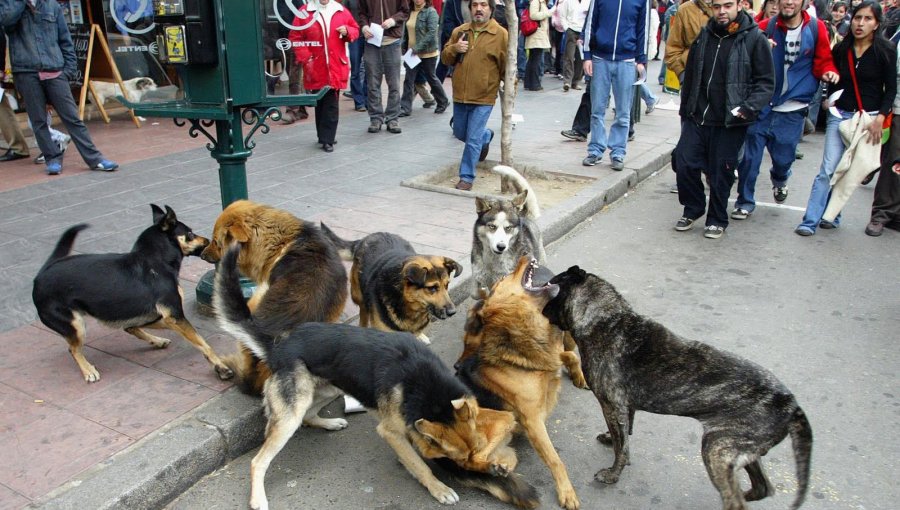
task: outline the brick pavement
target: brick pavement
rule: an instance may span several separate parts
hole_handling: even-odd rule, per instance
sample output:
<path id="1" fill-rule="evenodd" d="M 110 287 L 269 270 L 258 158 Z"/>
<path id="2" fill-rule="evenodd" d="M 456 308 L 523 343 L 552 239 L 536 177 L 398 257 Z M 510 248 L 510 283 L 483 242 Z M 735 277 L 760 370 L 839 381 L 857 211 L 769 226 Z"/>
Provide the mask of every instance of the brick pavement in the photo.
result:
<path id="1" fill-rule="evenodd" d="M 109 126 L 95 120 L 88 126 L 100 150 L 123 165 L 120 171 L 109 174 L 87 171 L 72 147 L 62 176 L 51 178 L 29 160 L 0 163 L 0 351 L 0 448 L 8 457 L 0 467 L 0 510 L 15 509 L 44 498 L 47 493 L 90 468 L 98 469 L 115 454 L 128 455 L 130 447 L 219 396 L 236 390 L 218 380 L 199 352 L 172 332 L 161 332 L 173 341 L 167 349 L 155 350 L 126 334 L 89 322 L 86 356 L 101 372 L 100 383 L 85 384 L 62 339 L 38 323 L 30 297 L 31 281 L 65 227 L 82 221 L 92 224 L 76 241 L 75 252 L 125 252 L 150 221 L 149 203 L 170 205 L 196 232 L 208 235 L 221 206 L 215 163 L 203 146 L 206 139 L 192 139 L 169 119 L 149 119 L 140 130 L 134 127 L 127 115 L 119 114 Z M 352 112 L 352 102 L 343 98 L 338 143 L 333 154 L 324 154 L 315 143 L 313 119 L 256 135 L 257 149 L 247 165 L 250 198 L 292 211 L 306 220 L 328 222 L 340 235 L 353 238 L 384 229 L 406 236 L 420 251 L 448 254 L 467 265 L 474 211 L 471 197 L 429 192 L 399 186 L 400 181 L 458 162 L 463 146 L 449 134 L 450 112 L 438 116 L 416 104 L 412 117 L 401 119 L 402 135 L 366 133 L 367 114 Z M 622 177 L 605 164 L 587 169 L 579 165 L 587 146 L 561 138 L 558 131 L 569 128 L 581 93 L 561 93 L 561 82 L 547 75 L 544 80 L 545 93 L 519 92 L 517 110 L 526 117 L 513 131 L 516 162 L 611 181 Z M 677 112 L 658 110 L 638 124 L 638 139 L 630 144 L 627 168 L 644 169 L 669 152 L 677 137 Z M 227 353 L 235 347 L 210 318 L 195 313 L 194 288 L 200 276 L 212 266 L 196 258 L 186 259 L 181 275 L 189 318 L 218 353 Z M 494 110 L 489 126 L 499 130 L 500 108 Z M 563 215 L 562 206 L 544 212 L 547 217 Z M 499 158 L 499 136 L 488 159 Z M 345 311 L 345 320 L 356 315 L 351 302 Z"/>

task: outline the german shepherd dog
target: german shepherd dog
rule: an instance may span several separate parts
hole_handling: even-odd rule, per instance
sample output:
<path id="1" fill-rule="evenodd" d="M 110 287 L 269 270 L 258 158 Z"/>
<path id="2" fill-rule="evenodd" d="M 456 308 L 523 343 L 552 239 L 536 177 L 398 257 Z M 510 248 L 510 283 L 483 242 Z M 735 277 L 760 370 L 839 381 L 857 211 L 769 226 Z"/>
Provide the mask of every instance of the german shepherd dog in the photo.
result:
<path id="1" fill-rule="evenodd" d="M 473 289 L 472 296 L 477 299 L 481 289 L 490 290 L 497 281 L 511 272 L 522 256 L 535 257 L 540 265 L 547 262 L 541 232 L 536 222 L 541 213 L 535 192 L 524 177 L 511 167 L 499 165 L 492 168 L 493 172 L 497 173 L 519 193 L 513 199 L 476 198 L 476 207 L 477 217 L 473 230 L 473 244 L 471 252 L 473 279 Z"/>
<path id="2" fill-rule="evenodd" d="M 220 261 L 226 247 L 235 241 L 243 246 L 237 263 L 242 274 L 256 283 L 257 287 L 248 304 L 256 320 L 271 332 L 288 332 L 302 322 L 335 322 L 339 320 L 347 297 L 347 275 L 337 251 L 315 224 L 301 220 L 287 211 L 241 199 L 227 206 L 216 220 L 209 246 L 201 253 L 201 258 L 212 263 Z M 239 355 L 225 357 L 223 361 L 237 373 L 236 383 L 241 390 L 251 395 L 260 395 L 265 381 L 270 375 L 268 366 L 243 346 Z"/>
<path id="3" fill-rule="evenodd" d="M 576 354 L 563 350 L 563 332 L 551 325 L 541 312 L 545 305 L 558 291 L 557 285 L 534 285 L 534 276 L 537 266 L 536 260 L 522 257 L 512 273 L 497 282 L 488 296 L 470 309 L 465 328 L 466 351 L 457 363 L 458 376 L 474 390 L 481 406 L 512 411 L 533 447 L 550 470 L 555 482 L 559 504 L 569 510 L 578 509 L 580 504 L 566 469 L 550 439 L 545 424 L 556 405 L 561 381 L 560 373 L 563 363 L 567 364 L 571 373 L 581 373 L 580 360 Z"/>
<path id="4" fill-rule="evenodd" d="M 445 319 L 455 314 L 456 309 L 448 291 L 451 277 L 458 277 L 463 268 L 449 257 L 417 254 L 409 242 L 397 235 L 384 232 L 373 233 L 355 241 L 342 240 L 322 222 L 322 230 L 338 249 L 343 259 L 353 262 L 350 278 L 351 298 L 359 307 L 359 325 L 385 331 L 405 331 L 413 334 L 427 345 L 431 342 L 424 332 L 432 318 Z"/>
<path id="5" fill-rule="evenodd" d="M 85 359 L 82 351 L 86 333 L 83 316 L 88 315 L 110 327 L 121 329 L 157 348 L 167 347 L 171 340 L 151 335 L 144 329 L 169 329 L 177 332 L 199 349 L 213 366 L 221 379 L 232 378 L 232 373 L 185 317 L 183 309 L 183 292 L 177 281 L 183 257 L 198 254 L 210 243 L 206 238 L 195 235 L 189 227 L 179 221 L 171 208 L 165 205 L 165 211 L 152 204 L 153 224 L 141 233 L 128 254 L 90 254 L 70 255 L 77 234 L 89 226 L 85 224 L 75 225 L 63 233 L 54 250 L 35 278 L 32 297 L 42 323 L 66 339 L 70 352 L 88 384 L 100 380 L 99 370 Z"/>
<path id="6" fill-rule="evenodd" d="M 768 371 L 753 363 L 699 342 L 685 340 L 654 321 L 637 314 L 609 282 L 574 266 L 550 280 L 560 291 L 542 311 L 550 322 L 572 333 L 583 356 L 589 383 L 601 405 L 610 435 L 597 438 L 614 447 L 615 463 L 594 476 L 603 483 L 615 483 L 629 460 L 628 436 L 631 432 L 635 411 L 693 417 L 702 423 L 704 430 L 701 453 L 707 471 L 727 510 L 746 509 L 745 501 L 759 500 L 775 493 L 763 470 L 760 458 L 790 433 L 797 465 L 798 493 L 792 508 L 796 509 L 802 504 L 808 487 L 812 442 L 811 426 L 792 393 Z M 743 494 L 735 474 L 742 467 L 749 476 L 752 487 Z"/>
<path id="7" fill-rule="evenodd" d="M 251 509 L 268 508 L 264 485 L 265 474 L 271 461 L 302 424 L 333 430 L 345 429 L 347 422 L 341 418 L 327 419 L 318 416 L 319 410 L 343 391 L 379 413 L 378 434 L 393 448 L 402 464 L 442 504 L 454 504 L 460 500 L 456 492 L 437 479 L 423 459 L 450 459 L 442 466 L 457 465 L 456 474 L 475 471 L 471 485 L 487 490 L 498 498 L 530 508 L 536 506 L 536 491 L 512 471 L 517 463 L 515 452 L 508 445 L 515 422 L 512 413 L 480 408 L 472 394 L 429 349 L 407 333 L 385 332 L 342 324 L 308 323 L 299 325 L 287 335 L 272 335 L 253 317 L 241 294 L 236 266 L 240 248 L 236 246 L 224 254 L 217 273 L 213 300 L 220 325 L 267 363 L 272 373 L 264 386 L 264 406 L 268 420 L 264 443 L 251 463 Z M 495 475 L 486 481 L 485 473 Z"/>

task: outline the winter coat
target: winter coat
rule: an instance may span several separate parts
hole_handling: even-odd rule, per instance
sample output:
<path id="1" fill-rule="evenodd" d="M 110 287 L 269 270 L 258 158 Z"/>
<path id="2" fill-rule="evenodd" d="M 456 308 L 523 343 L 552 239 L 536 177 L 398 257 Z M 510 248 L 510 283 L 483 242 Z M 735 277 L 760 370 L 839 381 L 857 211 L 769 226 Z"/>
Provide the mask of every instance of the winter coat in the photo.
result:
<path id="1" fill-rule="evenodd" d="M 605 60 L 622 61 L 633 59 L 638 64 L 647 64 L 647 57 L 649 14 L 649 0 L 592 0 L 590 4 L 582 31 L 582 37 L 584 41 L 584 60 L 589 62 L 594 56 Z"/>
<path id="2" fill-rule="evenodd" d="M 546 0 L 531 0 L 529 6 L 529 14 L 532 20 L 538 23 L 538 29 L 532 34 L 525 38 L 525 49 L 547 49 L 551 48 L 549 33 L 550 18 L 552 14 L 548 8 Z"/>
<path id="3" fill-rule="evenodd" d="M 667 69 L 672 70 L 676 76 L 681 76 L 684 71 L 687 61 L 690 47 L 712 15 L 711 7 L 703 0 L 690 0 L 679 6 L 675 15 L 671 18 L 664 58 Z"/>
<path id="4" fill-rule="evenodd" d="M 495 103 L 500 83 L 506 71 L 507 57 L 508 34 L 495 19 L 491 19 L 484 30 L 476 38 L 470 22 L 456 28 L 442 50 L 441 61 L 447 66 L 456 65 L 452 81 L 453 89 L 453 101 L 466 104 L 491 105 Z M 458 54 L 455 48 L 455 44 L 464 32 L 470 45 L 462 63 L 457 63 Z"/>
<path id="5" fill-rule="evenodd" d="M 413 49 L 415 53 L 421 55 L 436 52 L 440 49 L 438 38 L 439 18 L 436 10 L 432 7 L 423 7 L 416 16 L 415 29 L 415 41 Z M 409 36 L 406 23 L 404 23 L 404 29 L 401 50 L 405 53 L 408 47 Z"/>
<path id="6" fill-rule="evenodd" d="M 770 43 L 751 17 L 741 10 L 734 22 L 734 28 L 721 38 L 715 34 L 716 20 L 712 17 L 690 48 L 682 91 L 680 114 L 683 119 L 691 119 L 700 124 L 704 124 L 703 117 L 705 107 L 701 105 L 701 89 L 707 93 L 706 99 L 710 105 L 721 107 L 721 101 L 716 101 L 719 93 L 724 101 L 724 127 L 744 126 L 753 123 L 770 101 L 774 92 L 774 75 Z M 709 84 L 703 83 L 704 66 L 713 59 L 724 64 L 724 83 Z M 714 51 L 712 56 L 705 54 L 716 48 L 716 43 L 730 43 L 730 50 L 725 55 Z M 732 114 L 733 108 L 739 108 L 744 118 Z M 722 69 L 718 63 L 710 69 Z"/>
<path id="7" fill-rule="evenodd" d="M 60 4 L 55 0 L 37 0 L 34 10 L 26 6 L 26 0 L 2 0 L 0 4 L 0 22 L 9 39 L 10 64 L 13 73 L 26 72 L 47 72 L 62 71 L 70 80 L 75 78 L 77 73 L 77 61 L 73 43 Z"/>
<path id="8" fill-rule="evenodd" d="M 833 222 L 854 191 L 868 174 L 881 166 L 881 144 L 869 144 L 867 127 L 876 119 L 865 112 L 856 112 L 851 118 L 843 121 L 839 124 L 839 131 L 846 147 L 841 159 L 837 166 L 830 182 L 832 186 L 830 197 L 822 219 L 828 221 Z"/>
<path id="9" fill-rule="evenodd" d="M 328 85 L 336 90 L 347 89 L 350 67 L 346 43 L 355 40 L 359 34 L 359 28 L 350 12 L 337 2 L 330 18 L 317 11 L 314 3 L 310 3 L 300 12 L 307 15 L 303 17 L 314 16 L 316 21 L 303 30 L 290 31 L 289 39 L 291 40 L 297 63 L 303 65 L 303 77 L 304 87 L 307 91 L 320 89 Z M 348 32 L 345 37 L 340 36 L 336 28 L 341 26 L 345 26 Z M 296 26 L 305 25 L 304 21 L 297 17 L 292 24 Z"/>
<path id="10" fill-rule="evenodd" d="M 408 19 L 411 8 L 409 0 L 360 0 L 360 18 L 365 27 L 372 23 L 381 24 L 388 18 L 392 18 L 396 24 L 392 27 L 384 31 L 384 36 L 398 40 L 402 37 L 403 25 Z"/>
<path id="11" fill-rule="evenodd" d="M 819 81 L 826 72 L 838 72 L 833 61 L 825 23 L 802 11 L 802 22 L 800 54 L 787 71 L 788 85 L 787 89 L 783 94 L 784 84 L 784 70 L 786 28 L 780 18 L 775 17 L 776 26 L 772 33 L 772 39 L 776 43 L 772 50 L 773 63 L 775 67 L 775 91 L 771 102 L 771 106 L 777 106 L 791 100 L 809 104 L 819 87 Z M 761 31 L 768 34 L 767 30 L 772 18 L 762 20 L 759 25 Z M 817 35 L 813 36 L 813 30 L 817 31 Z"/>

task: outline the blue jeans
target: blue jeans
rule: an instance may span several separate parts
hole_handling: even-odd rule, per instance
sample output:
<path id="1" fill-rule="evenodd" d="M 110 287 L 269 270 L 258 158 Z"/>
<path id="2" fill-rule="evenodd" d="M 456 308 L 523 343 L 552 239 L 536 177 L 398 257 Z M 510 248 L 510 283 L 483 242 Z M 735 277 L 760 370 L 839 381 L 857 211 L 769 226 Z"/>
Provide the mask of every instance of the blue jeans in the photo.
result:
<path id="1" fill-rule="evenodd" d="M 348 44 L 351 69 L 349 78 L 351 94 L 352 94 L 355 107 L 366 107 L 368 91 L 367 92 L 365 69 L 363 63 L 363 57 L 364 47 L 366 43 L 364 37 L 360 37 Z"/>
<path id="2" fill-rule="evenodd" d="M 524 79 L 525 76 L 526 64 L 525 37 L 520 30 L 519 35 L 517 51 L 517 74 L 520 79 Z M 520 16 L 521 19 L 521 13 Z"/>
<path id="3" fill-rule="evenodd" d="M 829 112 L 827 116 L 827 123 L 823 159 L 818 174 L 814 179 L 805 214 L 801 223 L 798 227 L 815 232 L 826 208 L 831 192 L 830 180 L 843 154 L 845 147 L 838 128 L 841 121 L 852 117 L 853 113 L 841 111 L 842 118 L 836 117 Z M 836 225 L 840 223 L 840 213 L 833 222 Z"/>
<path id="4" fill-rule="evenodd" d="M 785 185 L 792 173 L 791 167 L 795 159 L 796 149 L 803 132 L 806 109 L 790 112 L 780 112 L 770 111 L 761 115 L 756 122 L 749 127 L 744 145 L 744 153 L 738 167 L 738 197 L 734 207 L 753 212 L 755 208 L 755 188 L 763 156 L 763 149 L 768 149 L 772 162 L 770 176 L 773 186 L 780 187 Z"/>
<path id="5" fill-rule="evenodd" d="M 475 170 L 483 144 L 490 142 L 493 132 L 485 127 L 493 109 L 493 105 L 478 105 L 453 102 L 453 136 L 466 143 L 460 164 L 459 173 L 460 179 L 469 182 L 473 182 L 475 178 Z"/>
<path id="6" fill-rule="evenodd" d="M 596 57 L 592 59 L 593 73 L 590 86 L 592 107 L 591 114 L 591 136 L 588 148 L 588 154 L 602 156 L 606 149 L 610 149 L 612 159 L 624 161 L 636 75 L 636 62 L 615 61 L 603 60 Z M 616 115 L 607 135 L 605 123 L 605 114 L 609 101 L 611 91 L 615 100 Z"/>
<path id="7" fill-rule="evenodd" d="M 658 102 L 658 97 L 654 95 L 649 87 L 646 82 L 646 81 L 640 85 L 640 91 L 641 97 L 646 105 L 650 106 L 649 105 Z"/>

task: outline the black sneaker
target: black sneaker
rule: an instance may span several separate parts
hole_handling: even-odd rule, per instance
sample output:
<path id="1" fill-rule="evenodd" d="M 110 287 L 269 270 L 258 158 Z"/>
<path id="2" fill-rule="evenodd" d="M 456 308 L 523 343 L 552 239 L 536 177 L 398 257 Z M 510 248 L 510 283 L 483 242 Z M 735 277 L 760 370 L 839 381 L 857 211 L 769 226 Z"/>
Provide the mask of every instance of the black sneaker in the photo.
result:
<path id="1" fill-rule="evenodd" d="M 725 231 L 725 227 L 714 225 L 707 225 L 704 230 L 704 237 L 712 239 L 717 239 L 723 236 Z"/>
<path id="2" fill-rule="evenodd" d="M 602 159 L 602 155 L 589 154 L 586 158 L 584 158 L 582 162 L 583 166 L 594 166 L 598 164 Z"/>
<path id="3" fill-rule="evenodd" d="M 732 219 L 739 220 L 744 220 L 748 218 L 753 212 L 746 209 L 740 208 L 735 208 L 732 212 L 730 216 Z"/>
<path id="4" fill-rule="evenodd" d="M 695 220 L 686 217 L 682 217 L 677 221 L 675 226 L 675 230 L 681 232 L 690 230 L 694 227 Z"/>
<path id="5" fill-rule="evenodd" d="M 779 186 L 773 187 L 773 195 L 775 202 L 781 204 L 786 200 L 788 196 L 788 188 L 785 184 L 785 186 Z"/>
<path id="6" fill-rule="evenodd" d="M 487 129 L 490 133 L 490 138 L 488 142 L 483 144 L 479 157 L 479 161 L 484 161 L 489 153 L 490 144 L 494 136 L 493 130 Z"/>
<path id="7" fill-rule="evenodd" d="M 561 131 L 561 135 L 565 137 L 576 141 L 583 142 L 587 141 L 586 135 L 580 133 L 574 130 L 565 130 Z"/>

